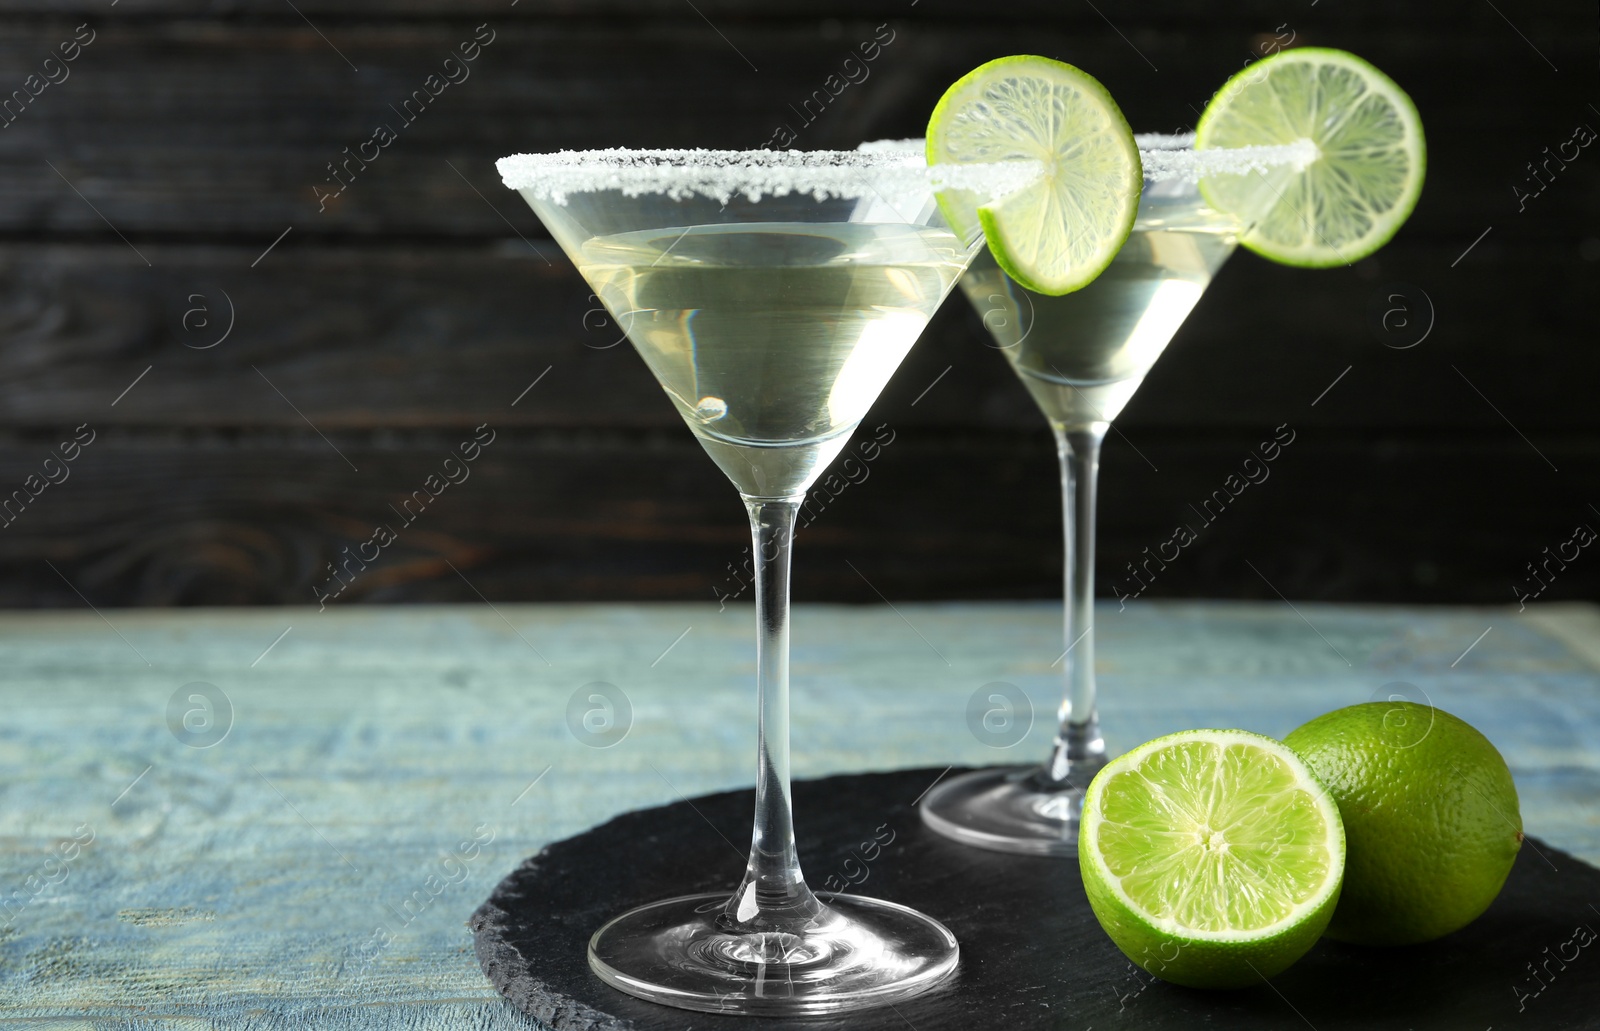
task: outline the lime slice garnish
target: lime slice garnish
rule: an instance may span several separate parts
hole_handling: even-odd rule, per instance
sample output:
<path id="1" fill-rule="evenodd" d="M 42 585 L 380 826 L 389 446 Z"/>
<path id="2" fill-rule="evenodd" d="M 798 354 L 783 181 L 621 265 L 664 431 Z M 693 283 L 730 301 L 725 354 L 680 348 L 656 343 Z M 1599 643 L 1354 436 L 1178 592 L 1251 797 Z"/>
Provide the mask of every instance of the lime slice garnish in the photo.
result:
<path id="1" fill-rule="evenodd" d="M 1138 151 L 1129 125 L 1107 91 L 1097 80 L 1072 65 L 1039 56 L 1013 56 L 985 63 L 953 84 L 935 107 L 926 130 L 928 165 L 1038 161 L 1045 173 L 1029 185 L 997 198 L 982 197 L 968 191 L 942 190 L 939 204 L 953 227 L 970 239 L 980 227 L 999 266 L 1025 288 L 1047 295 L 1061 295 L 1084 287 L 1106 268 L 1127 239 L 1137 212 L 1142 180 Z"/>
<path id="2" fill-rule="evenodd" d="M 1323 267 L 1349 264 L 1381 248 L 1405 222 L 1420 195 L 1425 175 L 1425 145 L 1420 118 L 1412 101 L 1393 81 L 1369 63 L 1345 51 L 1323 48 L 1298 48 L 1280 52 L 1239 71 L 1214 96 L 1197 124 L 1197 149 L 1290 144 L 1310 139 L 1320 155 L 1303 168 L 1280 167 L 1265 175 L 1217 176 L 1201 180 L 1200 189 L 1208 204 L 1253 223 L 1240 242 L 1270 260 L 1294 266 Z"/>
<path id="3" fill-rule="evenodd" d="M 1338 808 L 1331 794 L 1287 746 L 1264 736 L 1237 730 L 1193 730 L 1158 738 L 1110 762 L 1094 779 L 1086 794 L 1079 839 L 1080 864 L 1089 901 L 1106 932 L 1133 962 L 1157 977 L 1193 987 L 1240 987 L 1286 969 L 1315 943 L 1334 912 L 1344 872 L 1345 840 Z"/>

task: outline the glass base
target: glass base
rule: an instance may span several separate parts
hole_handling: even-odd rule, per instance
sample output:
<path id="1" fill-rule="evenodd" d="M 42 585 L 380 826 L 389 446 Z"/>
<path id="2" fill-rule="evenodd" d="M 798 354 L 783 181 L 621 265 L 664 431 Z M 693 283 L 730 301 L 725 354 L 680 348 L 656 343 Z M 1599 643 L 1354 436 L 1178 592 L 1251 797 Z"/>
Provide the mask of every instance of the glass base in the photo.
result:
<path id="1" fill-rule="evenodd" d="M 1077 835 L 1086 787 L 1105 760 L 1102 755 L 1096 763 L 1075 762 L 1071 782 L 1052 789 L 1037 766 L 995 768 L 976 771 L 943 782 L 927 793 L 920 807 L 923 823 L 940 834 L 969 845 L 1010 853 L 1076 857 Z"/>
<path id="2" fill-rule="evenodd" d="M 902 905 L 858 896 L 817 893 L 827 907 L 802 933 L 729 933 L 718 922 L 728 902 L 727 894 L 703 894 L 669 899 L 636 908 L 606 923 L 590 940 L 588 953 L 590 968 L 611 987 L 652 1002 L 696 1011 L 769 1015 L 819 1014 L 888 1004 L 925 992 L 953 973 L 960 953 L 955 938 L 942 924 Z"/>

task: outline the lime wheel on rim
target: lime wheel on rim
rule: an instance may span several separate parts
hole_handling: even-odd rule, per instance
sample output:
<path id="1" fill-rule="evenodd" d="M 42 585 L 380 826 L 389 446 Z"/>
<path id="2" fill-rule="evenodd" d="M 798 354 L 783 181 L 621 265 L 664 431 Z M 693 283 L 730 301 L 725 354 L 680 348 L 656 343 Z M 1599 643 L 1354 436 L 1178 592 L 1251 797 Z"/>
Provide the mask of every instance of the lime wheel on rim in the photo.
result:
<path id="1" fill-rule="evenodd" d="M 1298 48 L 1279 52 L 1238 72 L 1218 91 L 1203 113 L 1196 131 L 1196 149 L 1284 145 L 1310 139 L 1319 155 L 1302 169 L 1284 166 L 1265 174 L 1217 176 L 1201 180 L 1200 190 L 1211 207 L 1237 215 L 1250 225 L 1240 243 L 1272 261 L 1302 267 L 1328 267 L 1353 263 L 1382 247 L 1408 218 L 1420 195 L 1425 177 L 1426 150 L 1420 117 L 1410 98 L 1387 75 L 1355 55 L 1329 48 Z"/>
<path id="2" fill-rule="evenodd" d="M 936 106 L 927 127 L 927 159 L 930 166 L 1030 160 L 1040 162 L 1043 174 L 1031 184 L 999 198 L 983 198 L 961 190 L 940 191 L 939 205 L 957 231 L 971 237 L 980 227 L 997 264 L 1018 283 L 1040 294 L 1059 295 L 1083 288 L 1106 268 L 1129 236 L 1138 208 L 1143 173 L 1132 131 L 1111 96 L 1096 79 L 1072 65 L 1038 56 L 1013 56 L 986 63 L 952 84 Z"/>

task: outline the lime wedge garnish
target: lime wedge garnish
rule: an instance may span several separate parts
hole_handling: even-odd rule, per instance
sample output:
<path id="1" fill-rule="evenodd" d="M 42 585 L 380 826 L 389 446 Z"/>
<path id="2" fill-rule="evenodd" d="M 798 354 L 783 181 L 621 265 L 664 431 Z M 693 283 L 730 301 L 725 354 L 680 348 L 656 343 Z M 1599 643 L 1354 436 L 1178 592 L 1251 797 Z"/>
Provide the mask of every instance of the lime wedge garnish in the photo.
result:
<path id="1" fill-rule="evenodd" d="M 1103 927 L 1128 958 L 1154 976 L 1192 987 L 1242 987 L 1284 970 L 1314 945 L 1335 910 L 1345 866 L 1345 837 L 1338 809 L 1330 793 L 1287 746 L 1264 736 L 1237 730 L 1193 730 L 1158 738 L 1113 760 L 1094 778 L 1086 794 L 1079 839 L 1080 865 L 1088 898 Z"/>
<path id="2" fill-rule="evenodd" d="M 1126 241 L 1136 216 L 1142 182 L 1141 164 L 1131 129 L 1110 95 L 1097 80 L 1072 65 L 1039 56 L 1013 56 L 985 63 L 953 84 L 935 107 L 927 127 L 927 159 L 930 166 L 1032 160 L 1043 165 L 1043 175 L 1028 185 L 998 198 L 982 197 L 970 191 L 942 190 L 939 204 L 954 228 L 970 237 L 981 227 L 993 257 L 1004 271 L 1026 288 L 1046 295 L 1061 295 L 1084 287 L 1102 272 Z"/>
<path id="3" fill-rule="evenodd" d="M 1425 175 L 1425 145 L 1420 118 L 1412 101 L 1393 81 L 1369 63 L 1345 51 L 1323 48 L 1298 48 L 1279 52 L 1238 72 L 1217 92 L 1197 125 L 1196 149 L 1288 144 L 1310 139 L 1320 155 L 1303 168 L 1281 167 L 1268 174 L 1216 176 L 1202 180 L 1200 189 L 1208 204 L 1253 223 L 1240 242 L 1265 257 L 1290 266 L 1321 267 L 1349 264 L 1381 248 L 1405 222 L 1420 195 Z"/>

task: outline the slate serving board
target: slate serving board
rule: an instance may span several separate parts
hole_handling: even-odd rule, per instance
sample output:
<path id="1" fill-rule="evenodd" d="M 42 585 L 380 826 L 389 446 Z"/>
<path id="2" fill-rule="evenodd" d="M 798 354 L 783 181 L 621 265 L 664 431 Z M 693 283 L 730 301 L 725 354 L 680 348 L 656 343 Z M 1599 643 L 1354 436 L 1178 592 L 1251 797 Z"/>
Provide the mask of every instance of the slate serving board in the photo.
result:
<path id="1" fill-rule="evenodd" d="M 811 1031 L 982 1028 L 1248 1028 L 1381 1029 L 1517 1027 L 1547 1029 L 1600 1027 L 1600 871 L 1535 839 L 1528 839 L 1500 897 L 1485 915 L 1461 932 L 1425 946 L 1376 950 L 1323 941 L 1292 969 L 1261 986 L 1232 992 L 1203 992 L 1167 985 L 1134 968 L 1102 932 L 1086 902 L 1075 863 L 986 852 L 949 842 L 924 828 L 913 804 L 943 771 L 936 768 L 798 781 L 793 785 L 800 851 L 809 884 L 892 899 L 939 917 L 962 943 L 961 964 L 953 981 L 915 1000 L 841 1016 L 783 1020 L 697 1013 L 653 1005 L 616 992 L 588 972 L 585 949 L 588 937 L 605 919 L 633 906 L 670 895 L 732 889 L 742 870 L 754 799 L 750 790 L 721 793 L 627 814 L 543 849 L 503 880 L 471 919 L 479 963 L 497 989 L 520 1010 L 559 1031 L 807 1028 Z M 892 842 L 880 852 L 870 845 L 893 832 Z"/>

